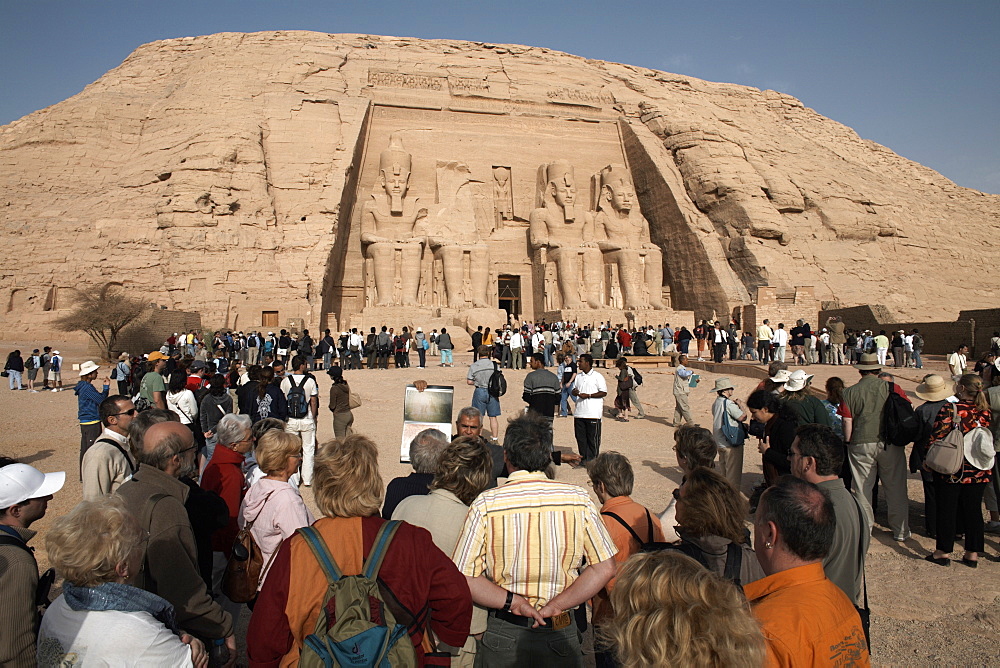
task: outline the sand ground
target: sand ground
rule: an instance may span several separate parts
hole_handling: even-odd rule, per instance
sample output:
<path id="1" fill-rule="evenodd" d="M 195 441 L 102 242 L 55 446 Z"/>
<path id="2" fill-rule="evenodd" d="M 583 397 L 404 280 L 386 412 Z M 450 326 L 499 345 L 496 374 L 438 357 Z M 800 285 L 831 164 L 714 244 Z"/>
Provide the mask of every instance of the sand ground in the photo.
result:
<path id="1" fill-rule="evenodd" d="M 887 530 L 884 500 L 878 510 L 867 565 L 868 592 L 872 611 L 872 658 L 879 665 L 1000 665 L 997 636 L 1000 625 L 1000 565 L 993 560 L 1000 548 L 1000 538 L 986 534 L 986 557 L 976 571 L 956 563 L 946 569 L 921 560 L 933 549 L 933 541 L 924 536 L 922 490 L 918 475 L 911 474 L 908 481 L 912 538 L 899 545 Z M 44 534 L 52 519 L 65 513 L 79 501 L 77 404 L 72 389 L 77 377 L 71 366 L 87 360 L 83 344 L 44 342 L 59 347 L 65 358 L 65 392 L 9 392 L 5 381 L 0 388 L 0 413 L 7 425 L 0 434 L 0 454 L 14 456 L 44 471 L 67 470 L 67 484 L 49 505 L 47 516 L 32 526 L 41 532 L 35 543 L 40 564 L 45 568 Z M 671 449 L 673 429 L 667 425 L 673 416 L 672 369 L 646 369 L 639 395 L 649 418 L 622 423 L 604 419 L 602 450 L 618 450 L 630 458 L 636 473 L 634 498 L 659 513 L 681 478 Z M 346 374 L 352 388 L 361 395 L 365 404 L 355 411 L 354 429 L 373 438 L 380 447 L 380 468 L 385 481 L 409 473 L 409 466 L 399 462 L 404 385 L 420 377 L 433 384 L 452 385 L 456 388 L 456 410 L 471 400 L 472 388 L 466 385 L 465 376 L 472 354 L 456 354 L 454 368 L 401 369 L 351 371 Z M 718 375 L 705 370 L 700 387 L 692 392 L 691 408 L 697 422 L 711 425 L 712 386 Z M 504 421 L 524 409 L 520 397 L 524 371 L 506 371 L 510 391 L 502 400 L 501 432 Z M 743 490 L 746 494 L 762 479 L 760 457 L 751 438 L 745 452 Z M 320 443 L 332 437 L 332 420 L 326 405 L 330 381 L 320 374 L 321 412 L 318 429 Z M 829 375 L 840 375 L 850 386 L 858 376 L 852 368 L 811 365 L 807 372 L 816 374 L 813 384 L 822 387 Z M 924 372 L 944 372 L 943 361 L 930 361 L 925 370 L 904 369 L 896 379 L 910 394 Z M 555 447 L 576 451 L 571 419 L 555 420 Z M 558 479 L 583 485 L 587 480 L 585 470 L 564 465 L 558 469 Z M 745 399 L 758 381 L 731 375 L 739 396 Z M 43 342 L 9 341 L 3 345 L 4 354 L 13 349 L 30 350 Z M 303 495 L 315 510 L 310 490 Z"/>

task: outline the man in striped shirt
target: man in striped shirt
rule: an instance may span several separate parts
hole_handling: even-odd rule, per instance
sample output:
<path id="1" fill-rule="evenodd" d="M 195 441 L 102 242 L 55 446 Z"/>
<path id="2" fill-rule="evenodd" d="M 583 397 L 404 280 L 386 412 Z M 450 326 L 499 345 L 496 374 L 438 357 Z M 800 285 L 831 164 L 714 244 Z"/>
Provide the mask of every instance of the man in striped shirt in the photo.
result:
<path id="1" fill-rule="evenodd" d="M 543 472 L 551 461 L 551 436 L 546 423 L 531 413 L 509 422 L 504 439 L 504 458 L 512 472 L 504 486 L 486 491 L 473 502 L 452 558 L 467 578 L 474 602 L 490 610 L 487 629 L 477 643 L 477 665 L 493 667 L 544 665 L 548 668 L 583 665 L 580 649 L 581 635 L 571 611 L 602 589 L 615 573 L 614 555 L 618 551 L 587 492 L 581 487 L 548 479 Z M 580 572 L 584 559 L 589 566 Z"/>

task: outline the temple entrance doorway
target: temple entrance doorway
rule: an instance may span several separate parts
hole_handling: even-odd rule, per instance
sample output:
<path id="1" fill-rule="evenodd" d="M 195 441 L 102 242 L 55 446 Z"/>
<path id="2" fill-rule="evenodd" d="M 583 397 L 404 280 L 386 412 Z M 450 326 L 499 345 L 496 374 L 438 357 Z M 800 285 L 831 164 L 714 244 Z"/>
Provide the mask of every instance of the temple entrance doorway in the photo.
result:
<path id="1" fill-rule="evenodd" d="M 513 315 L 516 320 L 521 314 L 521 305 L 520 276 L 514 275 L 500 275 L 498 278 L 498 308 L 507 312 L 508 318 Z"/>

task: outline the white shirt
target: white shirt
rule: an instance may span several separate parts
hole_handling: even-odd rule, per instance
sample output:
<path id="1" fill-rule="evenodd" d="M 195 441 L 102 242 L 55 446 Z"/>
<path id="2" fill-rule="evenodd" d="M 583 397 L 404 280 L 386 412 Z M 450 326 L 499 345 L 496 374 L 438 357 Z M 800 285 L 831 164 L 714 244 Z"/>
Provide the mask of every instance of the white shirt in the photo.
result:
<path id="1" fill-rule="evenodd" d="M 773 343 L 779 346 L 786 346 L 788 341 L 788 334 L 787 330 L 779 328 L 780 329 L 775 330 L 773 335 L 772 342 Z"/>
<path id="2" fill-rule="evenodd" d="M 289 379 L 293 379 L 298 386 L 302 381 L 304 374 L 292 374 L 282 379 L 280 386 L 280 390 L 286 397 L 291 388 L 291 382 Z M 318 389 L 315 381 L 311 378 L 307 378 L 303 387 L 305 393 L 307 398 L 311 398 L 318 395 Z M 317 416 L 311 415 L 312 419 Z M 312 410 L 310 406 L 310 414 Z"/>
<path id="3" fill-rule="evenodd" d="M 185 667 L 192 666 L 191 649 L 164 625 L 147 612 L 93 611 L 73 611 L 63 597 L 59 596 L 45 612 L 38 635 L 37 660 L 39 666 L 162 666 Z"/>
<path id="4" fill-rule="evenodd" d="M 607 392 L 607 386 L 604 376 L 596 370 L 592 368 L 588 374 L 578 370 L 573 387 L 581 394 L 591 395 L 600 392 Z M 577 403 L 574 416 L 580 418 L 600 419 L 603 415 L 603 397 L 595 398 L 580 399 Z"/>
<path id="5" fill-rule="evenodd" d="M 363 340 L 360 334 L 354 333 L 349 334 L 349 346 L 356 346 L 360 350 L 363 346 Z"/>
<path id="6" fill-rule="evenodd" d="M 517 348 L 524 348 L 524 339 L 520 332 L 516 332 L 511 335 L 510 339 L 509 344 L 512 349 Z"/>

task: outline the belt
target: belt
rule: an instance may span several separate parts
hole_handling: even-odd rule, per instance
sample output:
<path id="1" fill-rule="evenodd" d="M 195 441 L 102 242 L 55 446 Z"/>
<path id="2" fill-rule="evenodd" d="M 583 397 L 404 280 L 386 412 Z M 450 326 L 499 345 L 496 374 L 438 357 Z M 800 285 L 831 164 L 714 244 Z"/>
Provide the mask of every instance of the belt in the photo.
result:
<path id="1" fill-rule="evenodd" d="M 535 622 L 534 618 L 517 615 L 512 613 L 494 609 L 490 611 L 490 615 L 507 622 L 515 625 L 527 628 L 531 628 Z M 560 630 L 569 626 L 573 623 L 573 616 L 568 612 L 564 612 L 554 617 L 544 618 L 543 623 L 538 629 L 555 630 Z"/>

